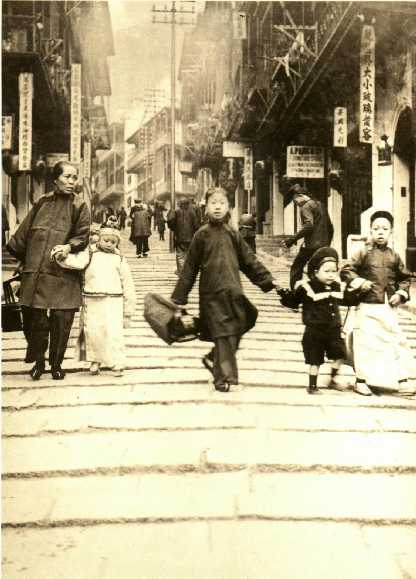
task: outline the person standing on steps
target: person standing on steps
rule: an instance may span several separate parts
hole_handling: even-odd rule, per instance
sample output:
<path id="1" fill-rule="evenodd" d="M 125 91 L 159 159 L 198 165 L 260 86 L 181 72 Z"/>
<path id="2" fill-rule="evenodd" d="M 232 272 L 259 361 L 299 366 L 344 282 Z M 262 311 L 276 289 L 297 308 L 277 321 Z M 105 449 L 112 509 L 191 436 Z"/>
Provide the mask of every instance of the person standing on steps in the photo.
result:
<path id="1" fill-rule="evenodd" d="M 176 253 L 177 271 L 177 275 L 180 275 L 184 264 L 187 252 L 189 248 L 195 232 L 198 230 L 199 225 L 197 216 L 188 199 L 184 197 L 179 204 L 179 208 L 174 211 L 171 211 L 168 217 L 168 227 L 173 231 L 174 237 L 174 242 Z"/>
<path id="2" fill-rule="evenodd" d="M 151 217 L 148 210 L 144 206 L 144 205 L 138 202 L 136 207 L 132 208 L 131 216 L 132 215 L 131 235 L 130 239 L 136 246 L 136 254 L 138 258 L 142 257 L 147 257 L 149 250 L 148 238 L 151 234 Z"/>
<path id="3" fill-rule="evenodd" d="M 117 215 L 119 222 L 120 230 L 124 230 L 125 228 L 127 213 L 123 205 L 119 210 L 118 209 Z"/>
<path id="4" fill-rule="evenodd" d="M 288 238 L 285 243 L 286 247 L 289 248 L 296 244 L 298 240 L 303 238 L 304 242 L 293 262 L 290 271 L 290 288 L 294 289 L 296 282 L 302 279 L 303 269 L 316 250 L 322 247 L 330 246 L 333 237 L 334 229 L 326 208 L 323 203 L 313 198 L 308 192 L 306 188 L 296 184 L 291 187 L 289 193 L 294 203 L 300 208 L 300 212 L 302 227 L 296 234 Z"/>
<path id="5" fill-rule="evenodd" d="M 68 162 L 58 162 L 53 169 L 54 190 L 40 198 L 32 208 L 8 243 L 7 247 L 11 254 L 21 262 L 21 277 L 20 300 L 23 313 L 24 333 L 27 340 L 26 362 L 36 362 L 29 374 L 33 380 L 38 380 L 45 371 L 45 355 L 49 345 L 49 361 L 53 379 L 58 380 L 65 378 L 65 372 L 61 367 L 64 357 L 75 313 L 81 305 L 81 283 L 79 271 L 65 271 L 49 258 L 53 247 L 57 256 L 64 258 L 70 253 L 76 253 L 82 250 L 88 245 L 90 230 L 90 214 L 86 203 L 74 191 L 78 176 L 76 168 Z"/>

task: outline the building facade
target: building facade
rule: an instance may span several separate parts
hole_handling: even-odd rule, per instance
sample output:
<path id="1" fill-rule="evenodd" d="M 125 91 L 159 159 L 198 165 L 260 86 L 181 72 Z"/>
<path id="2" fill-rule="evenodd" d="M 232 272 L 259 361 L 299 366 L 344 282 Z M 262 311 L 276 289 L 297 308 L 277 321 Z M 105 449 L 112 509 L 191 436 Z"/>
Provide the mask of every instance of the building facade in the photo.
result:
<path id="1" fill-rule="evenodd" d="M 78 166 L 80 174 L 79 191 L 90 204 L 92 194 L 90 179 L 91 166 L 97 149 L 108 147 L 108 128 L 105 103 L 111 93 L 107 58 L 114 53 L 111 25 L 107 2 L 33 1 L 10 1 L 2 2 L 2 134 L 2 181 L 3 201 L 9 220 L 12 233 L 37 199 L 52 188 L 51 169 L 58 160 L 69 159 L 75 150 L 80 158 L 70 159 Z"/>

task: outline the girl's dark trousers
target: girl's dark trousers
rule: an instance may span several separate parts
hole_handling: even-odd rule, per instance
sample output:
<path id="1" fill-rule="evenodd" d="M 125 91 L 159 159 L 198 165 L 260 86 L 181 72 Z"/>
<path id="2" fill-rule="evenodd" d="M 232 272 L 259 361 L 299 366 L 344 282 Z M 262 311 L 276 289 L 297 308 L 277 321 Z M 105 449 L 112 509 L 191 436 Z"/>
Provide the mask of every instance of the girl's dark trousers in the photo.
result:
<path id="1" fill-rule="evenodd" d="M 27 348 L 25 362 L 35 362 L 42 365 L 45 360 L 45 355 L 49 345 L 49 363 L 52 368 L 60 368 L 63 361 L 75 314 L 76 310 L 51 310 L 48 317 L 46 309 L 40 309 L 22 306 L 23 322 L 24 333 L 27 343 Z"/>
<path id="2" fill-rule="evenodd" d="M 228 383 L 229 384 L 238 384 L 238 372 L 236 355 L 241 338 L 241 336 L 234 336 L 216 337 L 214 341 L 215 345 L 214 348 L 209 352 L 207 356 L 213 363 L 213 368 L 214 384 L 217 385 Z"/>

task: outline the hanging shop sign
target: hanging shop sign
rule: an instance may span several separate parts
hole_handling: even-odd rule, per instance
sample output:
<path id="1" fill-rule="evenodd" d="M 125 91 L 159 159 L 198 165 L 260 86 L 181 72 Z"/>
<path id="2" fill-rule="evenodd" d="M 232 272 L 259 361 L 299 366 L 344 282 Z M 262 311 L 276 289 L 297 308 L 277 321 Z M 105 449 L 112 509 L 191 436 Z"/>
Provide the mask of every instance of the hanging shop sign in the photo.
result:
<path id="1" fill-rule="evenodd" d="M 253 189 L 253 152 L 251 146 L 245 146 L 244 149 L 244 189 L 249 191 Z"/>
<path id="2" fill-rule="evenodd" d="M 89 141 L 84 141 L 83 153 L 84 177 L 86 179 L 90 179 L 91 175 L 91 142 Z"/>
<path id="3" fill-rule="evenodd" d="M 81 64 L 73 63 L 71 66 L 71 133 L 70 156 L 71 162 L 77 165 L 81 162 Z"/>
<path id="4" fill-rule="evenodd" d="M 233 40 L 240 40 L 247 39 L 247 17 L 246 13 L 242 12 L 234 11 L 233 14 Z"/>
<path id="5" fill-rule="evenodd" d="M 232 157 L 244 157 L 244 152 L 246 145 L 243 143 L 235 141 L 223 141 L 223 157 L 227 158 Z"/>
<path id="6" fill-rule="evenodd" d="M 364 25 L 362 30 L 360 54 L 360 121 L 359 140 L 363 143 L 373 143 L 374 131 L 375 95 L 375 34 L 374 27 L 369 25 Z"/>
<path id="7" fill-rule="evenodd" d="M 334 134 L 333 147 L 347 147 L 347 109 L 344 107 L 336 107 L 334 110 Z"/>
<path id="8" fill-rule="evenodd" d="M 286 173 L 288 178 L 324 178 L 324 147 L 308 146 L 287 146 L 287 169 Z"/>
<path id="9" fill-rule="evenodd" d="M 33 73 L 20 73 L 19 76 L 19 171 L 30 171 L 31 167 L 32 151 L 32 111 L 33 89 Z"/>
<path id="10" fill-rule="evenodd" d="M 12 116 L 2 116 L 2 150 L 8 150 L 12 149 Z"/>

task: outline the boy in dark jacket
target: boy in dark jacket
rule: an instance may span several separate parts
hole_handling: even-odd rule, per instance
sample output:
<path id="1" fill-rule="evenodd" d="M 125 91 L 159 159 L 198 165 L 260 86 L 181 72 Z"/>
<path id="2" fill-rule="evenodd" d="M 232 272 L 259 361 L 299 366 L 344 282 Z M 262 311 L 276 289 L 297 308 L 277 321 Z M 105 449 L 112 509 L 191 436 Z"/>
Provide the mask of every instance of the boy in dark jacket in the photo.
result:
<path id="1" fill-rule="evenodd" d="M 332 362 L 330 388 L 337 388 L 335 378 L 346 355 L 344 342 L 341 336 L 341 320 L 339 308 L 339 304 L 352 305 L 359 303 L 355 293 L 341 291 L 340 283 L 336 281 L 338 270 L 338 255 L 335 249 L 328 247 L 324 247 L 317 250 L 308 262 L 308 281 L 299 281 L 290 297 L 286 296 L 282 303 L 291 307 L 297 307 L 299 303 L 303 305 L 302 316 L 305 327 L 302 343 L 306 363 L 310 364 L 308 394 L 318 394 L 317 379 L 320 365 L 324 362 L 325 353 Z"/>
<path id="2" fill-rule="evenodd" d="M 173 301 L 181 305 L 187 304 L 187 297 L 193 286 L 199 271 L 201 280 L 199 286 L 200 302 L 201 339 L 214 342 L 215 346 L 210 353 L 203 358 L 203 364 L 213 375 L 216 390 L 228 392 L 231 384 L 238 384 L 238 373 L 236 359 L 236 354 L 242 335 L 254 326 L 258 311 L 245 296 L 242 289 L 239 272 L 240 270 L 255 284 L 266 292 L 278 286 L 270 272 L 261 264 L 248 246 L 242 239 L 240 234 L 228 225 L 229 215 L 229 203 L 226 191 L 221 188 L 212 188 L 206 193 L 208 222 L 197 231 L 191 243 L 185 263 L 172 296 Z"/>

